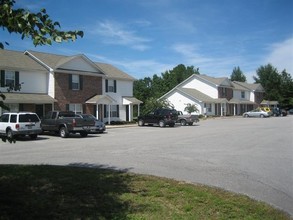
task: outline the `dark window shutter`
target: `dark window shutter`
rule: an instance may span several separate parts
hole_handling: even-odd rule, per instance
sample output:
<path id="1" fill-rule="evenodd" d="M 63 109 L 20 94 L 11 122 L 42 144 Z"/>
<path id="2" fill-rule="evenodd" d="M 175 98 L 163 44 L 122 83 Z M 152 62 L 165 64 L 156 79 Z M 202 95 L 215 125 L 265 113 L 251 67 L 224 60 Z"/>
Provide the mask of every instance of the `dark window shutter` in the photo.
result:
<path id="1" fill-rule="evenodd" d="M 69 104 L 66 104 L 66 111 L 69 111 Z"/>
<path id="2" fill-rule="evenodd" d="M 71 91 L 72 87 L 72 75 L 70 74 L 68 76 L 69 78 L 68 79 L 69 83 L 68 81 L 69 85 L 69 88 Z"/>
<path id="3" fill-rule="evenodd" d="M 108 92 L 108 80 L 106 78 L 105 83 L 105 92 Z"/>
<path id="4" fill-rule="evenodd" d="M 3 70 L 1 70 L 1 78 L 0 76 L 1 83 L 1 87 L 5 87 L 5 71 Z"/>
<path id="5" fill-rule="evenodd" d="M 15 73 L 15 88 L 18 88 L 19 86 L 19 73 L 17 70 Z"/>
<path id="6" fill-rule="evenodd" d="M 108 106 L 104 105 L 104 118 L 108 117 L 107 116 L 107 107 Z"/>
<path id="7" fill-rule="evenodd" d="M 119 105 L 117 105 L 117 116 L 119 119 Z"/>
<path id="8" fill-rule="evenodd" d="M 83 77 L 84 76 L 80 75 L 79 76 L 80 90 L 84 89 L 83 88 Z"/>
<path id="9" fill-rule="evenodd" d="M 118 92 L 117 91 L 117 83 L 115 79 L 114 81 L 114 93 Z"/>

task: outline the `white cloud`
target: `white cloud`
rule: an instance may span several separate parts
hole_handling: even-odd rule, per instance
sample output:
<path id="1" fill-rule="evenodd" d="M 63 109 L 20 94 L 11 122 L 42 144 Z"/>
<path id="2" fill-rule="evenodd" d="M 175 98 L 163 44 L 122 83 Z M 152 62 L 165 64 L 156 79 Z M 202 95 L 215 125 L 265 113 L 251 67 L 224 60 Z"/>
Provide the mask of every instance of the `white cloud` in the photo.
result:
<path id="1" fill-rule="evenodd" d="M 283 71 L 285 68 L 287 72 L 293 74 L 293 38 L 291 38 L 279 43 L 277 43 L 271 46 L 270 51 L 270 53 L 265 60 L 267 63 L 271 63 L 273 66 L 277 68 L 279 72 Z"/>
<path id="2" fill-rule="evenodd" d="M 143 51 L 149 48 L 150 47 L 146 44 L 152 40 L 145 38 L 144 38 L 137 35 L 135 31 L 128 30 L 121 24 L 117 22 L 106 21 L 102 21 L 98 23 L 97 27 L 90 31 L 92 34 L 96 34 L 102 37 L 103 37 L 103 42 L 107 44 L 128 46 L 133 49 L 141 51 Z"/>

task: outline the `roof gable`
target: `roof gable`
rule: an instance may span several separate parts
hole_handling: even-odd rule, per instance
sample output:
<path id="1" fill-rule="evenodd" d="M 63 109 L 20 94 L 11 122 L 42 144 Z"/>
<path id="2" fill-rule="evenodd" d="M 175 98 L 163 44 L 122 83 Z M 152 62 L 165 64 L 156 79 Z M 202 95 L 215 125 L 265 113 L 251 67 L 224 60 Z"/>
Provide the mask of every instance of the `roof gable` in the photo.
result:
<path id="1" fill-rule="evenodd" d="M 55 71 L 71 71 L 86 72 L 98 74 L 103 74 L 101 70 L 89 59 L 84 55 L 83 54 L 72 56 L 59 55 L 55 54 L 45 53 L 33 51 L 26 51 L 26 54 L 39 63 L 44 66 Z"/>

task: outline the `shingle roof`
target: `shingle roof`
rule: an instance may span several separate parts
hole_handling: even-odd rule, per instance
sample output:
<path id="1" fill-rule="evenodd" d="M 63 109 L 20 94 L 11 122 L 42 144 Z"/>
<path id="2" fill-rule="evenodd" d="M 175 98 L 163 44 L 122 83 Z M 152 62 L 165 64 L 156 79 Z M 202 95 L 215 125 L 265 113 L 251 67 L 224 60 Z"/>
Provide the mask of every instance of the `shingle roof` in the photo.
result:
<path id="1" fill-rule="evenodd" d="M 218 78 L 212 77 L 205 75 L 196 75 L 199 77 L 208 81 L 212 82 L 213 84 L 220 85 L 229 78 L 225 77 L 220 77 Z"/>
<path id="2" fill-rule="evenodd" d="M 135 81 L 135 78 L 122 71 L 115 67 L 109 64 L 97 62 L 94 63 L 102 70 L 103 74 L 104 73 L 110 78 L 120 79 L 131 80 Z"/>
<path id="3" fill-rule="evenodd" d="M 41 65 L 36 62 L 24 54 L 23 52 L 17 51 L 6 50 L 0 49 L 0 58 L 1 56 L 0 63 L 0 67 L 1 69 L 20 70 L 28 70 L 45 71 L 46 69 Z"/>
<path id="4" fill-rule="evenodd" d="M 262 88 L 261 84 L 255 83 L 255 84 L 243 82 L 233 81 L 234 84 L 237 84 L 252 91 L 264 91 L 263 86 Z"/>
<path id="5" fill-rule="evenodd" d="M 223 98 L 219 98 L 215 99 L 195 89 L 187 88 L 182 88 L 178 89 L 178 90 L 183 92 L 188 95 L 200 101 L 210 103 L 216 103 L 227 102 L 227 99 Z"/>

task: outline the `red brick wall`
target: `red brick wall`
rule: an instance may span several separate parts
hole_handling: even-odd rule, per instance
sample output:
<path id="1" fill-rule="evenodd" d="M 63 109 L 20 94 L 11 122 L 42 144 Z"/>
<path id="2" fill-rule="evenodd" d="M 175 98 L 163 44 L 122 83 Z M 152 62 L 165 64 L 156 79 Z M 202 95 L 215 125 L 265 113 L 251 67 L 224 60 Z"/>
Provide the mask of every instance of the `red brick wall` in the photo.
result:
<path id="1" fill-rule="evenodd" d="M 233 98 L 233 89 L 231 88 L 218 87 L 218 98 L 226 98 L 228 101 Z M 223 89 L 225 89 L 226 95 L 223 90 Z"/>
<path id="2" fill-rule="evenodd" d="M 88 76 L 83 75 L 83 83 L 82 90 L 70 90 L 69 87 L 69 74 L 61 73 L 55 73 L 55 98 L 58 102 L 54 105 L 55 110 L 66 110 L 66 104 L 75 103 L 79 103 L 84 104 L 87 100 L 95 95 L 103 94 L 102 93 L 102 77 Z M 91 109 L 87 104 L 86 107 L 86 114 Z"/>

